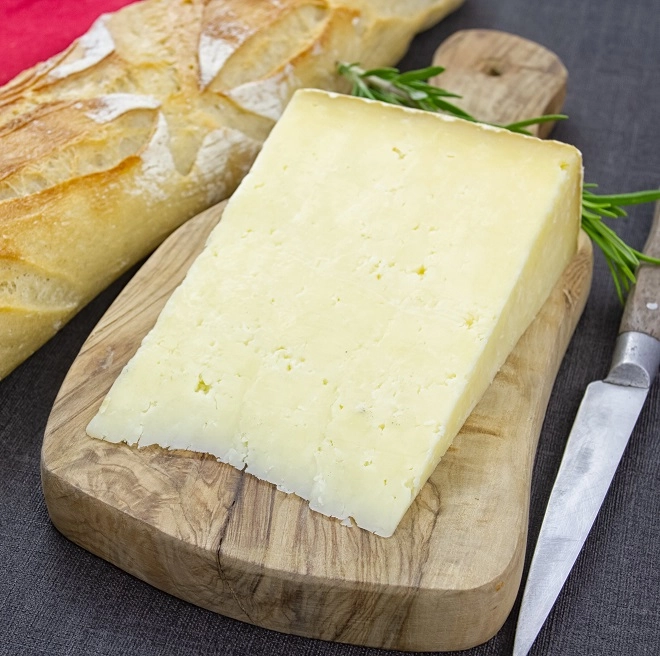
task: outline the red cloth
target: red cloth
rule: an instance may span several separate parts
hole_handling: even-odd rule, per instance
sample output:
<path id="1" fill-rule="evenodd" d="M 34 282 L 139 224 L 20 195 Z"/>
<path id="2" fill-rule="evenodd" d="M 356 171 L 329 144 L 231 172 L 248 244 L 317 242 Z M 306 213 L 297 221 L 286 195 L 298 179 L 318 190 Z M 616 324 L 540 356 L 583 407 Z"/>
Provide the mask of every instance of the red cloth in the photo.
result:
<path id="1" fill-rule="evenodd" d="M 75 39 L 85 33 L 96 18 L 103 13 L 116 10 L 136 0 L 0 0 L 0 85 L 4 84 L 17 75 L 21 71 L 62 51 Z"/>

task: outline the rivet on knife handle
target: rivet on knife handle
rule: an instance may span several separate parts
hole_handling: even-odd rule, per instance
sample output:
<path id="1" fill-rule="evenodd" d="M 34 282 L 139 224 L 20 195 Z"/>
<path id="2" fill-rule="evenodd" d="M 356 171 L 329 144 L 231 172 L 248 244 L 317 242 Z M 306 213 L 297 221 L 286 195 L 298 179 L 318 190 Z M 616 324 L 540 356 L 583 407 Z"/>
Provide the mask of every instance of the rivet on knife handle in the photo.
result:
<path id="1" fill-rule="evenodd" d="M 640 332 L 660 340 L 660 266 L 646 264 L 642 264 L 638 269 L 636 274 L 637 282 L 630 291 L 621 322 L 619 332 L 623 333 L 629 331 Z M 654 257 L 660 257 L 660 203 L 657 203 L 653 223 L 644 248 L 644 254 Z"/>

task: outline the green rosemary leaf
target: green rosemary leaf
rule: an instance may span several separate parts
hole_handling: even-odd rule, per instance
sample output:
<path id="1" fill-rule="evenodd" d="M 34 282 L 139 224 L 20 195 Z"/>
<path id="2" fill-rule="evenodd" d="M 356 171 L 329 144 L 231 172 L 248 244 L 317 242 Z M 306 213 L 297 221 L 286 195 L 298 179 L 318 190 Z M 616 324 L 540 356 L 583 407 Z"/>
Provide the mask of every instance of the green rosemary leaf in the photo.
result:
<path id="1" fill-rule="evenodd" d="M 551 114 L 532 118 L 501 126 L 511 131 L 514 131 L 518 129 L 549 122 L 554 122 L 568 119 L 568 116 L 561 114 Z"/>
<path id="2" fill-rule="evenodd" d="M 638 259 L 643 262 L 655 265 L 660 265 L 660 258 L 656 258 L 648 255 L 642 252 L 635 251 Z"/>
<path id="3" fill-rule="evenodd" d="M 460 95 L 441 88 L 433 87 L 425 83 L 418 83 L 414 82 L 409 85 L 410 89 L 420 90 L 424 90 L 425 93 L 431 97 L 436 98 L 444 97 L 445 98 L 456 98 L 460 99 L 462 97 Z"/>
<path id="4" fill-rule="evenodd" d="M 479 121 L 466 112 L 455 105 L 446 101 L 436 98 L 434 101 L 438 109 L 454 115 L 454 116 L 468 120 L 472 122 L 479 122 Z"/>
<path id="5" fill-rule="evenodd" d="M 587 209 L 586 209 L 583 204 L 582 211 L 582 216 L 584 220 L 584 218 L 596 220 L 600 220 L 600 215 Z"/>
<path id="6" fill-rule="evenodd" d="M 648 190 L 623 194 L 605 195 L 597 195 L 587 191 L 588 197 L 596 197 L 600 202 L 618 206 L 629 205 L 643 204 L 660 200 L 660 189 L 655 190 Z"/>
<path id="7" fill-rule="evenodd" d="M 621 282 L 620 282 L 616 267 L 609 258 L 605 257 L 606 262 L 608 267 L 610 271 L 611 276 L 615 285 L 615 289 L 620 302 L 623 304 L 624 302 L 624 293 Z"/>
<path id="8" fill-rule="evenodd" d="M 368 78 L 369 77 L 378 77 L 387 80 L 395 78 L 400 76 L 400 72 L 397 68 L 382 67 L 384 68 L 379 68 L 367 70 L 360 73 L 362 77 Z M 356 68 L 358 68 L 357 65 L 352 65 Z"/>
<path id="9" fill-rule="evenodd" d="M 413 82 L 421 81 L 425 82 L 432 77 L 439 75 L 444 72 L 445 68 L 437 66 L 433 66 L 399 74 L 397 77 L 397 81 L 402 84 L 409 84 Z"/>

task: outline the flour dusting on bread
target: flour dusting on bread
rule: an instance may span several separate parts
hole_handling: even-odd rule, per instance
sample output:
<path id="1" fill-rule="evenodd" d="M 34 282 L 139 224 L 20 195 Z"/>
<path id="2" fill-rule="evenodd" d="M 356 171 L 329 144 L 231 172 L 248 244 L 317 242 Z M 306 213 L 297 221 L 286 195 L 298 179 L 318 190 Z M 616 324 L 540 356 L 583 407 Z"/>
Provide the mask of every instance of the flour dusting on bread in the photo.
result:
<path id="1" fill-rule="evenodd" d="M 115 50 L 115 44 L 112 35 L 106 26 L 107 15 L 103 15 L 94 22 L 89 31 L 78 40 L 77 48 L 82 52 L 82 56 L 77 59 L 69 57 L 61 64 L 49 72 L 49 77 L 53 79 L 61 79 L 90 68 L 101 61 Z"/>
<path id="2" fill-rule="evenodd" d="M 161 105 L 160 101 L 152 96 L 126 93 L 115 93 L 105 95 L 98 97 L 98 106 L 87 112 L 85 115 L 98 123 L 106 123 L 112 121 L 126 112 L 141 109 L 158 109 Z"/>
<path id="3" fill-rule="evenodd" d="M 206 34 L 202 34 L 200 38 L 199 53 L 198 53 L 200 72 L 200 81 L 202 88 L 206 88 L 215 77 L 229 57 L 235 52 L 236 48 L 235 44 L 229 42 L 224 39 L 212 37 Z"/>
<path id="4" fill-rule="evenodd" d="M 176 170 L 170 147 L 170 134 L 165 116 L 159 111 L 156 129 L 152 138 L 141 157 L 143 163 L 142 172 L 136 179 L 136 186 L 130 193 L 143 195 L 151 202 L 167 199 L 168 194 L 167 185 L 170 177 L 174 174 Z"/>
<path id="5" fill-rule="evenodd" d="M 233 89 L 226 94 L 244 109 L 274 121 L 278 120 L 292 95 L 295 89 L 299 86 L 293 72 L 293 67 L 287 63 L 284 69 L 268 78 L 247 83 Z"/>
<path id="6" fill-rule="evenodd" d="M 228 189 L 231 185 L 232 170 L 236 168 L 231 166 L 232 160 L 239 162 L 252 163 L 260 148 L 260 143 L 247 137 L 239 131 L 228 128 L 220 128 L 206 135 L 198 152 L 192 169 L 200 184 L 207 186 L 207 200 L 210 205 L 217 203 L 227 197 Z M 246 166 L 244 172 L 250 167 Z"/>

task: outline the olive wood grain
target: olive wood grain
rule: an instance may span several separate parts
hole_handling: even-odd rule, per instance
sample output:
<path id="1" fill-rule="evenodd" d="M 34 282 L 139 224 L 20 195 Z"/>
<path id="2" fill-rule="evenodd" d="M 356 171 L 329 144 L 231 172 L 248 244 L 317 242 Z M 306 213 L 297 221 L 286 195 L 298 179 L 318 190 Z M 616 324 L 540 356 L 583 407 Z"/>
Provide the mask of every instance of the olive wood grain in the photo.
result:
<path id="1" fill-rule="evenodd" d="M 382 538 L 308 510 L 307 503 L 203 454 L 167 451 L 156 447 L 137 449 L 88 438 L 84 430 L 116 376 L 137 347 L 222 213 L 216 206 L 183 226 L 161 246 L 123 291 L 85 343 L 58 395 L 46 431 L 42 454 L 42 476 L 45 499 L 54 525 L 71 540 L 162 590 L 224 615 L 279 631 L 330 640 L 402 650 L 455 650 L 485 642 L 499 630 L 514 603 L 520 582 L 526 541 L 531 473 L 537 443 L 553 381 L 588 294 L 592 264 L 590 242 L 582 234 L 576 256 L 391 538 Z M 545 99 L 538 105 L 500 76 L 508 91 L 499 95 L 497 118 L 511 120 L 545 109 Z M 452 40 L 441 48 L 437 57 L 456 61 Z M 478 32 L 478 47 L 487 54 L 487 36 Z M 493 33 L 492 40 L 500 47 L 509 37 Z M 461 35 L 462 48 L 470 41 L 470 33 Z M 495 113 L 482 112 L 484 119 L 494 119 Z"/>
<path id="2" fill-rule="evenodd" d="M 477 119 L 499 124 L 506 124 L 532 117 L 560 112 L 565 98 L 568 73 L 563 64 L 555 54 L 533 42 L 518 36 L 490 30 L 469 30 L 457 32 L 447 39 L 435 54 L 433 63 L 447 69 L 432 82 L 463 97 L 455 102 Z M 554 124 L 549 122 L 527 128 L 529 132 L 543 138 L 548 136 Z"/>
<path id="3" fill-rule="evenodd" d="M 636 283 L 631 289 L 625 306 L 619 331 L 621 333 L 631 331 L 641 332 L 660 340 L 660 267 L 647 264 L 641 264 L 636 273 Z M 660 202 L 656 204 L 654 218 L 643 252 L 650 257 L 660 258 Z"/>

